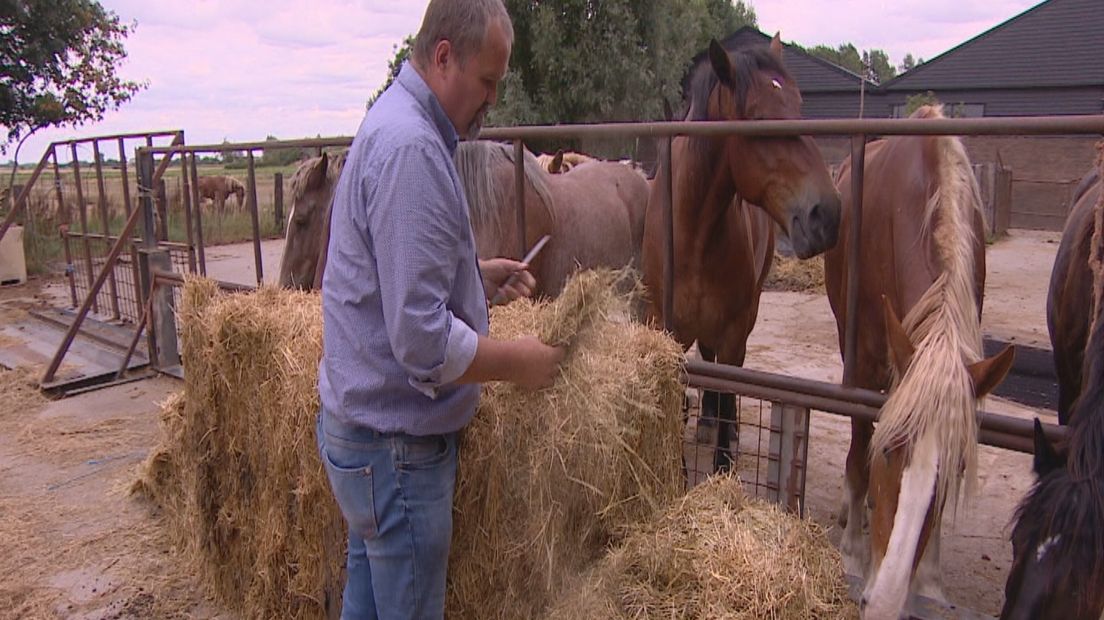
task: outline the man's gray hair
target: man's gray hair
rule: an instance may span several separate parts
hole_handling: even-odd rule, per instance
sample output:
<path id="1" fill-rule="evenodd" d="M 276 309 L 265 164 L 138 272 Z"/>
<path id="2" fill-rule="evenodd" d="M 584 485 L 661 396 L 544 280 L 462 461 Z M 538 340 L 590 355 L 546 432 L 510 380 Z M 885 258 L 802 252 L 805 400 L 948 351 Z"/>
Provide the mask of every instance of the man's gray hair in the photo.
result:
<path id="1" fill-rule="evenodd" d="M 498 20 L 503 27 L 511 44 L 513 40 L 513 29 L 511 20 L 502 0 L 431 0 L 426 10 L 421 27 L 415 39 L 413 50 L 413 59 L 419 66 L 426 67 L 431 62 L 436 44 L 442 40 L 449 40 L 453 50 L 462 64 L 471 56 L 479 52 L 485 37 L 488 26 L 493 20 Z"/>

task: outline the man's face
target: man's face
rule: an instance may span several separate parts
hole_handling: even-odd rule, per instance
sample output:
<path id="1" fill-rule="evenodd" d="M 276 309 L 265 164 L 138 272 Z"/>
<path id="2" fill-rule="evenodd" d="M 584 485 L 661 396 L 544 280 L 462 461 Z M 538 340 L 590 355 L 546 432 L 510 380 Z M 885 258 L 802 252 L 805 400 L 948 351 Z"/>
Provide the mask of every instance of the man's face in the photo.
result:
<path id="1" fill-rule="evenodd" d="M 446 112 L 459 134 L 470 139 L 478 135 L 488 110 L 496 102 L 498 84 L 507 71 L 511 47 L 505 31 L 496 19 L 489 24 L 481 49 L 461 62 L 455 57 L 445 64 L 443 79 L 443 92 L 439 98 Z"/>

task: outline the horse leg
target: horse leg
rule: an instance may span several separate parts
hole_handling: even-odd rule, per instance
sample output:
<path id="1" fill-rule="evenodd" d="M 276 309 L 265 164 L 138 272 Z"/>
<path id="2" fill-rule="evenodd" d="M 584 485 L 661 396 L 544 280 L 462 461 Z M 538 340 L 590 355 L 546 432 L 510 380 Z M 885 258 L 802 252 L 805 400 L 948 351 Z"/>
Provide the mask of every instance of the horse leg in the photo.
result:
<path id="1" fill-rule="evenodd" d="M 718 393 L 706 390 L 701 390 L 701 397 L 698 420 L 696 430 L 696 443 L 712 446 L 718 445 L 717 428 L 719 397 Z M 702 361 L 712 362 L 716 361 L 716 355 L 712 349 L 698 342 L 698 351 Z"/>
<path id="2" fill-rule="evenodd" d="M 844 498 L 838 517 L 838 524 L 844 528 L 840 546 L 845 570 L 848 574 L 862 577 L 866 575 L 869 562 L 869 546 L 866 531 L 866 502 L 870 481 L 870 466 L 868 452 L 874 426 L 869 422 L 852 419 L 851 442 L 846 460 Z"/>
<path id="3" fill-rule="evenodd" d="M 719 393 L 717 397 L 717 405 L 718 427 L 716 447 L 714 453 L 714 472 L 727 472 L 731 470 L 738 456 L 739 448 L 739 434 L 737 404 L 736 394 L 728 393 Z M 736 340 L 737 344 L 722 351 L 718 356 L 718 361 L 722 363 L 742 366 L 746 353 L 745 338 Z"/>
<path id="4" fill-rule="evenodd" d="M 942 602 L 946 602 L 940 567 L 940 558 L 942 519 L 942 511 L 933 511 L 932 521 L 925 545 L 916 570 L 912 588 L 912 593 Z M 923 536 L 920 542 L 924 542 Z"/>

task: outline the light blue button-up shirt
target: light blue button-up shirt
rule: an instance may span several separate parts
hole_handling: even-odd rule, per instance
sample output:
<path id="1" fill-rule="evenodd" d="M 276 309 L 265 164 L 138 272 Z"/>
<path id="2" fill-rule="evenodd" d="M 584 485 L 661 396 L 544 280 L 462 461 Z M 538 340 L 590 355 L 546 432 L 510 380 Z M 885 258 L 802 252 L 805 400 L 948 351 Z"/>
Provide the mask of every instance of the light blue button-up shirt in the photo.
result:
<path id="1" fill-rule="evenodd" d="M 475 413 L 480 386 L 454 384 L 474 359 L 479 334 L 488 333 L 487 307 L 465 195 L 452 159 L 459 135 L 431 90 L 409 62 L 366 114 L 354 139 L 334 195 L 327 265 L 322 283 L 323 353 L 319 371 L 319 391 L 323 406 L 340 421 L 381 431 L 425 435 L 459 431 Z"/>

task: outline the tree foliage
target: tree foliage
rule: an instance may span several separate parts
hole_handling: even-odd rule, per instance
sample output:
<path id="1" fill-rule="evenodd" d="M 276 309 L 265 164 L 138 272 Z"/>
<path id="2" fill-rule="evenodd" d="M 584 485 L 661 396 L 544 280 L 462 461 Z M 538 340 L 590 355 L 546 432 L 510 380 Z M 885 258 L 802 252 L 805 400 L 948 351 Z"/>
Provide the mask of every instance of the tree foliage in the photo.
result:
<path id="1" fill-rule="evenodd" d="M 76 125 L 101 120 L 106 112 L 118 108 L 147 84 L 123 80 L 117 76 L 117 69 L 126 55 L 123 43 L 134 27 L 121 23 L 117 15 L 105 9 L 96 0 L 0 0 L 0 126 L 6 130 L 5 142 L 0 143 L 0 152 L 5 152 L 10 144 L 39 129 L 50 126 Z"/>
<path id="2" fill-rule="evenodd" d="M 878 84 L 894 78 L 897 74 L 897 68 L 890 62 L 888 54 L 884 51 L 877 49 L 859 51 L 853 44 L 847 43 L 834 48 L 826 45 L 818 45 L 806 50 L 810 54 L 833 63 Z M 906 57 L 911 59 L 911 54 Z"/>
<path id="3" fill-rule="evenodd" d="M 370 108 L 375 101 L 393 82 L 398 76 L 405 61 L 409 59 L 411 55 L 414 42 L 414 35 L 407 35 L 400 45 L 393 45 L 393 57 L 388 63 L 388 72 L 384 83 L 368 100 L 366 107 Z"/>
<path id="4" fill-rule="evenodd" d="M 694 55 L 706 48 L 711 38 L 721 39 L 745 25 L 757 26 L 754 8 L 739 0 L 528 0 L 505 0 L 515 31 L 508 75 L 499 86 L 499 101 L 490 114 L 490 125 L 544 124 L 663 119 L 665 103 L 677 110 L 681 97 L 681 81 Z M 369 107 L 394 79 L 413 46 L 413 37 L 408 37 L 396 49 L 385 84 L 368 100 Z"/>

